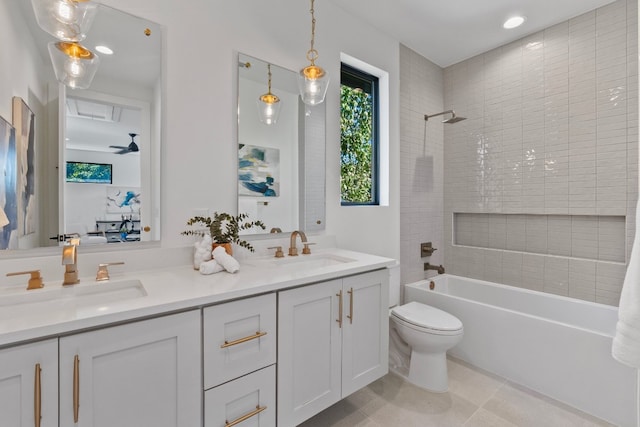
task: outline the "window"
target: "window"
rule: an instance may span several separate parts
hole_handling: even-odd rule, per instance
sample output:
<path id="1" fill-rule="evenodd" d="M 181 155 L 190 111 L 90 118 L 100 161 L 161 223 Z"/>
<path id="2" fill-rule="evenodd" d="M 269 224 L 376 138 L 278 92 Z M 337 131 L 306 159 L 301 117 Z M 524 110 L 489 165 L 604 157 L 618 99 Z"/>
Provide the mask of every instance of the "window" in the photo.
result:
<path id="1" fill-rule="evenodd" d="M 348 65 L 341 63 L 341 180 L 341 205 L 379 205 L 379 182 L 378 103 L 378 77 L 366 73 Z"/>

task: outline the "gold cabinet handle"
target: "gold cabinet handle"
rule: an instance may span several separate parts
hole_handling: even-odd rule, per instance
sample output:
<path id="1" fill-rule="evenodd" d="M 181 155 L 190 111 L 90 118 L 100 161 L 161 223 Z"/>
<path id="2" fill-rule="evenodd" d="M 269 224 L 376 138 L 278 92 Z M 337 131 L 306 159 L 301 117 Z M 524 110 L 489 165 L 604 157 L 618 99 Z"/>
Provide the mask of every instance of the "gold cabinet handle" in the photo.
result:
<path id="1" fill-rule="evenodd" d="M 350 304 L 349 310 L 350 308 L 350 313 L 347 317 L 349 318 L 351 325 L 353 322 L 353 305 L 354 295 L 353 288 L 349 288 L 351 289 L 348 291 L 347 291 L 350 296 Z"/>
<path id="2" fill-rule="evenodd" d="M 257 331 L 254 335 L 252 335 L 233 341 L 229 342 L 225 340 L 225 343 L 220 346 L 221 348 L 225 348 L 240 344 L 251 340 L 259 338 L 263 336 L 267 335 L 267 332 L 261 332 Z"/>
<path id="3" fill-rule="evenodd" d="M 41 423 L 41 367 L 38 362 L 35 366 L 35 373 L 34 396 L 34 423 L 35 427 L 40 427 Z"/>
<path id="4" fill-rule="evenodd" d="M 78 423 L 79 413 L 79 359 L 78 355 L 75 355 L 74 358 L 73 383 L 73 403 L 74 419 L 74 423 Z"/>
<path id="5" fill-rule="evenodd" d="M 258 414 L 267 409 L 267 406 L 263 406 L 261 407 L 257 405 L 255 410 L 238 418 L 237 419 L 230 422 L 229 421 L 225 421 L 225 426 L 228 427 L 234 426 Z"/>
<path id="6" fill-rule="evenodd" d="M 338 322 L 340 329 L 342 326 L 342 317 L 343 307 L 342 290 L 340 290 L 339 293 L 336 294 L 337 297 L 339 297 L 339 305 L 338 310 L 339 308 L 338 319 L 335 320 Z"/>

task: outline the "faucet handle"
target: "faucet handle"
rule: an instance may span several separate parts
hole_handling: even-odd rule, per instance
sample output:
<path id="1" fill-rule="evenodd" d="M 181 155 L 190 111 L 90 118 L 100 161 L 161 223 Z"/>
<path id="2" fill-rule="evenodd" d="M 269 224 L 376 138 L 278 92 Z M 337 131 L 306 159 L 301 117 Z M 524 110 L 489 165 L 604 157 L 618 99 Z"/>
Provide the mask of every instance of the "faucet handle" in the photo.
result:
<path id="1" fill-rule="evenodd" d="M 275 256 L 276 258 L 280 258 L 284 257 L 284 252 L 283 254 L 282 246 L 275 246 L 273 247 L 268 247 L 268 249 L 276 249 Z"/>
<path id="2" fill-rule="evenodd" d="M 40 274 L 40 270 L 32 270 L 30 271 L 15 272 L 7 273 L 6 276 L 13 276 L 26 274 L 30 274 L 31 276 L 28 282 L 27 290 L 38 289 L 44 287 L 41 275 Z"/>
<path id="3" fill-rule="evenodd" d="M 96 281 L 105 281 L 109 280 L 110 276 L 109 275 L 108 266 L 115 265 L 121 265 L 126 264 L 123 262 L 114 262 L 110 263 L 103 263 L 99 264 L 96 276 Z"/>
<path id="4" fill-rule="evenodd" d="M 309 247 L 310 245 L 314 245 L 317 243 L 311 242 L 302 242 L 304 246 L 302 253 L 305 255 L 311 254 L 311 251 Z"/>

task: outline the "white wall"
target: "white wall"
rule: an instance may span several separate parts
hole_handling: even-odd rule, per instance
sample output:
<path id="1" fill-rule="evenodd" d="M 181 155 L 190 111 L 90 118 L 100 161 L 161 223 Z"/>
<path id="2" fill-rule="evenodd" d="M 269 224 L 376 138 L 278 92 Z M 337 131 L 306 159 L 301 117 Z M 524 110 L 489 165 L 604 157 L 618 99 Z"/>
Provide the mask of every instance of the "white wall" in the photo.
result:
<path id="1" fill-rule="evenodd" d="M 235 168 L 236 160 L 236 97 L 237 51 L 268 60 L 295 71 L 308 64 L 304 56 L 309 48 L 310 30 L 309 2 L 296 0 L 276 0 L 269 2 L 254 0 L 229 2 L 196 0 L 186 5 L 182 2 L 146 0 L 132 2 L 125 0 L 107 0 L 105 4 L 157 22 L 166 26 L 167 67 L 166 72 L 166 106 L 162 176 L 162 246 L 169 247 L 186 245 L 180 234 L 186 221 L 197 208 L 236 212 Z M 398 101 L 399 72 L 398 57 L 398 42 L 343 12 L 328 2 L 316 2 L 316 47 L 320 54 L 318 64 L 326 68 L 332 80 L 327 97 L 327 233 L 337 235 L 339 246 L 399 258 Z M 389 208 L 341 208 L 339 192 L 339 88 L 340 52 L 344 52 L 390 73 L 391 112 L 391 198 Z"/>

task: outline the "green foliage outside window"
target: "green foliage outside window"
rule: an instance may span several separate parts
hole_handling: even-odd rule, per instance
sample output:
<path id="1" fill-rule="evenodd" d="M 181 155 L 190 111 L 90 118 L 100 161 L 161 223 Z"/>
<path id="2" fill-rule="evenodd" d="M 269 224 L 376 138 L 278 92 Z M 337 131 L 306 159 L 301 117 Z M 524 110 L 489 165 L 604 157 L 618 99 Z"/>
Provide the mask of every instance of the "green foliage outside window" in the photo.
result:
<path id="1" fill-rule="evenodd" d="M 372 183 L 373 163 L 372 126 L 373 114 L 372 95 L 359 89 L 341 85 L 341 201 L 348 203 L 371 203 L 373 199 Z"/>

